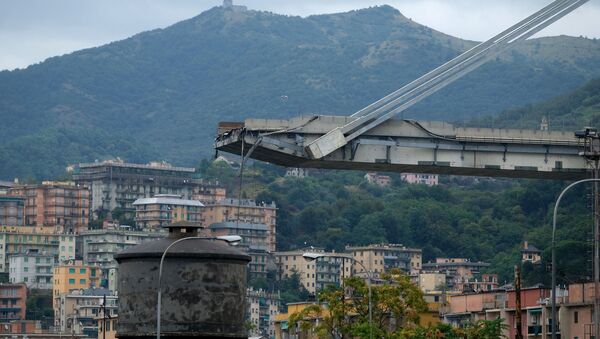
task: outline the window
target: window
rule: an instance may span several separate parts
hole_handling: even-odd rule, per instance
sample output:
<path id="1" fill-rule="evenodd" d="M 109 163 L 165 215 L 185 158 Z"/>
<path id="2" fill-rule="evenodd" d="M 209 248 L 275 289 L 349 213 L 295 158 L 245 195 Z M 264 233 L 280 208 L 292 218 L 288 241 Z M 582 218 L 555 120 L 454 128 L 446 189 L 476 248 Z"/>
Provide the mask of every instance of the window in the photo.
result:
<path id="1" fill-rule="evenodd" d="M 75 274 L 76 272 L 75 268 L 69 268 L 69 273 L 71 274 Z"/>
<path id="2" fill-rule="evenodd" d="M 576 311 L 573 313 L 574 317 L 574 323 L 577 324 L 578 322 L 578 312 Z"/>
<path id="3" fill-rule="evenodd" d="M 69 284 L 71 285 L 75 284 L 75 279 L 69 279 Z"/>
<path id="4" fill-rule="evenodd" d="M 80 279 L 79 283 L 80 281 L 80 284 L 86 284 L 86 279 Z"/>
<path id="5" fill-rule="evenodd" d="M 23 270 L 24 272 L 28 272 L 28 267 L 24 267 Z"/>
<path id="6" fill-rule="evenodd" d="M 80 274 L 85 274 L 86 273 L 86 269 L 85 268 L 81 268 L 80 270 Z"/>

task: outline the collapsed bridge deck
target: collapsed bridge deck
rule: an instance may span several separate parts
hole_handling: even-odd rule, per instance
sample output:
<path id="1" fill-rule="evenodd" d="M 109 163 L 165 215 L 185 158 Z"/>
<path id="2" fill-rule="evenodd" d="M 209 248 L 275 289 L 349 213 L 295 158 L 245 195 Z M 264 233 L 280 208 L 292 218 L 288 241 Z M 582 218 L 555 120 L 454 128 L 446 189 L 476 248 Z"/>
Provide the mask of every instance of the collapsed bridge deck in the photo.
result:
<path id="1" fill-rule="evenodd" d="M 571 132 L 512 129 L 470 128 L 457 127 L 447 123 L 409 120 L 389 120 L 323 157 L 317 159 L 312 156 L 307 146 L 333 129 L 351 121 L 352 117 L 336 116 L 302 116 L 286 120 L 264 119 L 248 119 L 242 124 L 222 124 L 214 146 L 217 150 L 239 155 L 243 152 L 245 156 L 287 167 L 298 167 L 355 170 L 401 172 L 523 178 L 573 180 L 588 177 L 592 166 L 582 155 L 586 147 L 584 139 L 578 138 Z"/>

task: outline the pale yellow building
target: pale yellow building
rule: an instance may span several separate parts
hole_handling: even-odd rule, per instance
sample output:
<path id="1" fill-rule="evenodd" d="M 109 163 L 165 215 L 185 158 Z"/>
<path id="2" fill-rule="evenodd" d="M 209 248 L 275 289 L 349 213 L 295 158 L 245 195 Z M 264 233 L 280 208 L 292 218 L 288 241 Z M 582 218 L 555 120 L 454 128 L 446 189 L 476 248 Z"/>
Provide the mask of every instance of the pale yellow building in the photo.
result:
<path id="1" fill-rule="evenodd" d="M 109 319 L 107 313 L 107 317 L 97 317 L 96 319 L 98 326 L 98 338 L 107 339 L 116 339 L 118 316 L 111 316 Z"/>
<path id="2" fill-rule="evenodd" d="M 355 261 L 360 262 L 365 268 L 376 276 L 391 269 L 397 268 L 416 277 L 422 266 L 422 249 L 408 248 L 404 246 L 396 244 L 373 244 L 366 246 L 346 246 L 346 252 L 350 252 Z M 367 275 L 362 266 L 355 262 L 352 269 L 354 274 L 365 276 Z"/>
<path id="3" fill-rule="evenodd" d="M 220 200 L 214 203 L 207 204 L 203 210 L 203 226 L 206 228 L 213 224 L 231 221 L 241 221 L 249 223 L 260 224 L 266 225 L 268 229 L 267 236 L 267 247 L 270 252 L 276 251 L 276 215 L 277 209 L 275 203 L 270 203 L 258 202 L 248 199 L 241 200 L 228 198 Z"/>
<path id="4" fill-rule="evenodd" d="M 530 245 L 526 240 L 523 244 L 521 251 L 522 257 L 522 262 L 529 262 L 535 264 L 536 264 L 540 263 L 542 259 L 541 255 L 542 253 L 543 252 L 535 247 L 536 246 Z"/>
<path id="5" fill-rule="evenodd" d="M 327 252 L 320 250 L 311 249 L 304 251 L 275 252 L 275 260 L 278 270 L 280 278 L 287 278 L 291 276 L 295 273 L 298 273 L 301 283 L 310 293 L 314 294 L 323 288 L 328 285 L 340 285 L 343 278 L 351 277 L 352 273 L 352 260 L 351 256 L 345 253 Z M 307 252 L 322 254 L 324 256 L 312 261 L 307 261 L 302 255 Z"/>
<path id="6" fill-rule="evenodd" d="M 429 293 L 437 291 L 441 291 L 445 289 L 446 283 L 446 276 L 444 273 L 434 272 L 424 272 L 419 275 L 419 286 L 421 290 L 425 293 Z"/>
<path id="7" fill-rule="evenodd" d="M 296 303 L 287 303 L 287 312 L 275 315 L 274 327 L 275 329 L 275 339 L 289 339 L 293 338 L 298 339 L 317 339 L 318 337 L 316 333 L 310 330 L 306 331 L 303 331 L 298 328 L 290 328 L 289 323 L 289 319 L 292 314 L 300 312 L 311 305 L 317 304 L 313 302 L 300 302 Z M 320 318 L 309 319 L 315 322 L 315 326 L 322 317 L 329 316 L 328 310 L 324 310 Z"/>
<path id="8" fill-rule="evenodd" d="M 137 199 L 133 204 L 135 211 L 135 218 L 136 226 L 141 229 L 157 229 L 175 222 L 187 222 L 200 223 L 202 220 L 202 209 L 204 205 L 199 201 L 195 200 L 183 199 L 179 195 L 159 194 L 153 197 Z"/>

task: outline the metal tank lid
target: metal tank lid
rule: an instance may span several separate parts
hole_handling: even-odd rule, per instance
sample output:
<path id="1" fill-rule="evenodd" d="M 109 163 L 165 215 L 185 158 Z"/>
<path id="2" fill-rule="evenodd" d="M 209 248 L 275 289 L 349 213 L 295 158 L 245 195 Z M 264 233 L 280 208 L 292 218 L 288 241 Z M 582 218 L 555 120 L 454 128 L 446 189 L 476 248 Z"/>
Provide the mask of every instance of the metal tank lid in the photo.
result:
<path id="1" fill-rule="evenodd" d="M 224 241 L 214 238 L 208 237 L 204 239 L 199 238 L 180 242 L 169 249 L 169 251 L 166 257 L 171 258 L 191 258 L 214 259 L 221 259 L 231 261 L 239 261 L 245 264 L 251 261 L 251 257 L 240 250 Z M 183 238 L 199 236 L 197 231 L 203 228 L 201 224 L 192 222 L 178 222 L 162 227 L 169 230 L 168 237 L 155 241 L 140 244 L 129 248 L 115 254 L 114 258 L 119 264 L 123 259 L 144 258 L 161 258 L 167 247 L 177 240 Z"/>

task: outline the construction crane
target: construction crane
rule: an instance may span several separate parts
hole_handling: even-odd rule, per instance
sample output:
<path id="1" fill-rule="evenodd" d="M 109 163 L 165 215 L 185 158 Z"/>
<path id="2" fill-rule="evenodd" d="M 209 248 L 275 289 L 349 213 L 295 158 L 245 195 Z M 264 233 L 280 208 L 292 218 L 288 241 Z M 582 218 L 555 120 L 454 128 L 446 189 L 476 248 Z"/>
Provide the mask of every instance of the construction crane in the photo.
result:
<path id="1" fill-rule="evenodd" d="M 463 175 L 558 179 L 577 179 L 585 177 L 592 164 L 587 156 L 586 147 L 594 144 L 589 133 L 583 137 L 564 132 L 531 130 L 473 128 L 460 128 L 447 123 L 391 119 L 396 115 L 452 83 L 519 42 L 525 40 L 584 4 L 589 0 L 557 0 L 527 18 L 390 94 L 349 116 L 329 116 L 317 115 L 296 117 L 288 120 L 248 119 L 243 123 L 220 123 L 215 149 L 240 155 L 288 167 L 302 167 Z"/>

